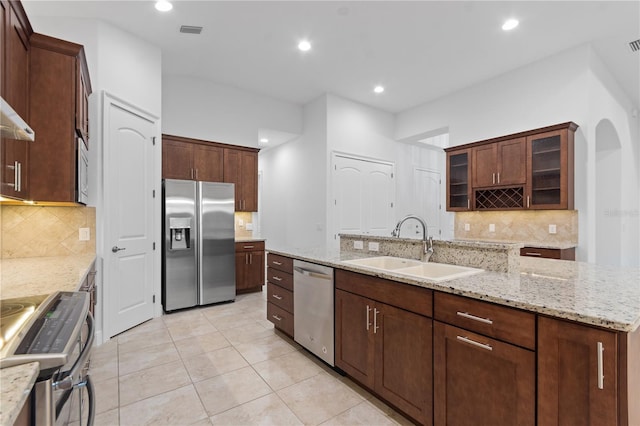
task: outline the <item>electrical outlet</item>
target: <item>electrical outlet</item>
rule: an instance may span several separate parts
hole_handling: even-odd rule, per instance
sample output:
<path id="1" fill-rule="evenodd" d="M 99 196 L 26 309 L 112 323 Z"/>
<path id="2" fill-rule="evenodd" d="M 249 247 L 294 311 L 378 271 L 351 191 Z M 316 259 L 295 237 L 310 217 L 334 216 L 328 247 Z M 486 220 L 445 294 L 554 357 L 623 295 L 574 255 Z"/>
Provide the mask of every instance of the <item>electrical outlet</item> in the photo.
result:
<path id="1" fill-rule="evenodd" d="M 495 224 L 489 224 L 489 232 L 495 232 Z"/>
<path id="2" fill-rule="evenodd" d="M 251 222 L 247 222 L 245 228 L 248 231 L 253 230 L 253 224 Z"/>
<path id="3" fill-rule="evenodd" d="M 89 241 L 90 239 L 90 228 L 79 228 L 79 240 L 82 241 Z"/>
<path id="4" fill-rule="evenodd" d="M 549 235 L 550 234 L 556 234 L 557 232 L 557 228 L 555 224 L 550 224 L 548 228 Z"/>
<path id="5" fill-rule="evenodd" d="M 362 249 L 364 248 L 363 241 L 354 241 L 353 244 L 353 248 L 356 249 Z"/>
<path id="6" fill-rule="evenodd" d="M 464 230 L 466 231 L 470 231 L 470 225 L 469 223 L 465 223 L 464 226 Z"/>
<path id="7" fill-rule="evenodd" d="M 244 220 L 240 218 L 239 220 L 238 218 L 238 224 L 239 226 L 243 226 L 244 224 Z"/>
<path id="8" fill-rule="evenodd" d="M 369 242 L 368 245 L 368 250 L 371 251 L 379 251 L 379 243 L 377 242 Z"/>

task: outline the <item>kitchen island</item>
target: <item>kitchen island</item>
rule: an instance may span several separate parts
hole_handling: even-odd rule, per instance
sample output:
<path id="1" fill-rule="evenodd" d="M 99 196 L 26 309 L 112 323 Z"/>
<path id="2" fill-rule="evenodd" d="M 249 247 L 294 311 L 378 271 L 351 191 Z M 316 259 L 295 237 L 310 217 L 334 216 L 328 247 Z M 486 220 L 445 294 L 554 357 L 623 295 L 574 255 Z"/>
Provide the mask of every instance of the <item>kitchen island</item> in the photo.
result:
<path id="1" fill-rule="evenodd" d="M 456 424 L 461 418 L 479 415 L 494 423 L 507 420 L 520 424 L 640 424 L 640 410 L 634 402 L 640 399 L 640 270 L 598 266 L 580 262 L 520 257 L 517 268 L 508 272 L 487 271 L 474 275 L 443 282 L 435 282 L 417 277 L 350 264 L 343 261 L 377 254 L 320 249 L 267 248 L 269 254 L 306 261 L 335 268 L 336 304 L 336 366 L 365 387 L 422 424 Z M 369 332 L 371 311 L 376 314 L 375 332 Z"/>

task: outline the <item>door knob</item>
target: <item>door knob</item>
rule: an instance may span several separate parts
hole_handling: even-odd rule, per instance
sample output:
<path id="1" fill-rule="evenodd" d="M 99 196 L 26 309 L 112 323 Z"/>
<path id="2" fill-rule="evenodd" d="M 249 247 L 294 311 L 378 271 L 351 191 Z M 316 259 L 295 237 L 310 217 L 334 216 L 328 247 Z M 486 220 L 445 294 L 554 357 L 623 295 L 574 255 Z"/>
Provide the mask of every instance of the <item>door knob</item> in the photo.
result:
<path id="1" fill-rule="evenodd" d="M 126 248 L 120 248 L 116 246 L 113 246 L 112 248 L 112 252 L 115 253 L 122 250 L 126 250 Z"/>

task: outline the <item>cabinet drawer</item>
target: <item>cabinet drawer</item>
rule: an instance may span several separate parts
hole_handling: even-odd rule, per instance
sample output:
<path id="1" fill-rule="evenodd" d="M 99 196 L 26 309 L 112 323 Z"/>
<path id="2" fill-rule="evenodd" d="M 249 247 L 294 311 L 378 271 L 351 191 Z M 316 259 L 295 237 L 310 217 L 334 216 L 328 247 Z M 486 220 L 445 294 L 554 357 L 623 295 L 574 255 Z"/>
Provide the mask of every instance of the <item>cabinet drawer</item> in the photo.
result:
<path id="1" fill-rule="evenodd" d="M 289 291 L 293 291 L 293 275 L 290 273 L 283 272 L 279 270 L 272 267 L 267 267 L 267 281 L 271 283 L 275 284 Z"/>
<path id="2" fill-rule="evenodd" d="M 268 283 L 267 288 L 267 300 L 272 303 L 287 311 L 288 312 L 293 313 L 293 292 L 287 290 L 279 286 L 275 285 L 271 283 Z"/>
<path id="3" fill-rule="evenodd" d="M 530 349 L 535 349 L 535 318 L 534 314 L 513 309 L 446 293 L 436 292 L 434 299 L 434 318 L 440 321 L 511 343 Z"/>
<path id="4" fill-rule="evenodd" d="M 267 262 L 267 266 L 271 267 L 278 270 L 289 273 L 289 274 L 293 274 L 293 259 L 275 254 L 271 253 L 268 253 Z"/>
<path id="5" fill-rule="evenodd" d="M 235 248 L 236 252 L 243 252 L 264 251 L 265 249 L 265 245 L 264 241 L 249 241 L 247 242 L 235 242 Z"/>
<path id="6" fill-rule="evenodd" d="M 293 314 L 290 313 L 270 302 L 267 302 L 267 319 L 273 323 L 276 327 L 284 332 L 293 338 L 294 332 L 294 325 Z"/>
<path id="7" fill-rule="evenodd" d="M 563 249 L 536 248 L 530 247 L 525 247 L 520 249 L 520 255 L 530 257 L 537 257 L 554 259 L 571 260 L 575 260 L 575 248 Z"/>
<path id="8" fill-rule="evenodd" d="M 335 269 L 335 287 L 356 294 L 428 317 L 432 317 L 433 295 L 433 291 L 416 286 L 396 282 L 353 272 Z"/>

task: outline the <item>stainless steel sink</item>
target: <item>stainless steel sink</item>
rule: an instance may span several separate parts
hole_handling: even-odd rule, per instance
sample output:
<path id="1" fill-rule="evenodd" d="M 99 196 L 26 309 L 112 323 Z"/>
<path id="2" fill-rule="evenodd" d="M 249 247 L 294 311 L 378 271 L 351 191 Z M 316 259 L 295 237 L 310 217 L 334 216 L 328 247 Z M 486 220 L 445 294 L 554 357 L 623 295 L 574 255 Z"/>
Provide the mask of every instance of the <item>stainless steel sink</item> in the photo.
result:
<path id="1" fill-rule="evenodd" d="M 472 275 L 484 272 L 484 269 L 437 263 L 425 263 L 417 260 L 400 258 L 388 256 L 381 256 L 375 257 L 344 261 L 343 263 L 351 264 L 395 273 L 410 276 L 422 278 L 437 282 L 445 281 Z"/>

